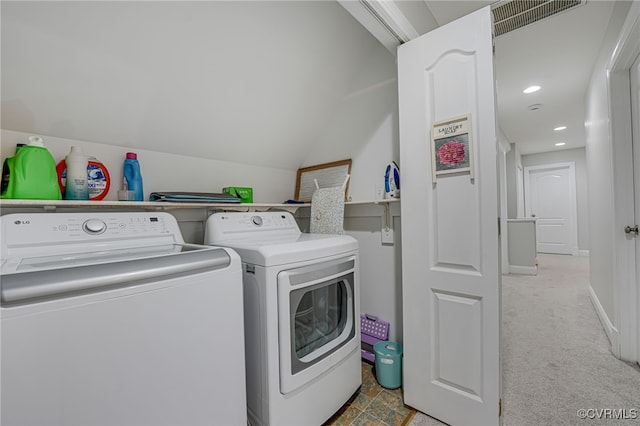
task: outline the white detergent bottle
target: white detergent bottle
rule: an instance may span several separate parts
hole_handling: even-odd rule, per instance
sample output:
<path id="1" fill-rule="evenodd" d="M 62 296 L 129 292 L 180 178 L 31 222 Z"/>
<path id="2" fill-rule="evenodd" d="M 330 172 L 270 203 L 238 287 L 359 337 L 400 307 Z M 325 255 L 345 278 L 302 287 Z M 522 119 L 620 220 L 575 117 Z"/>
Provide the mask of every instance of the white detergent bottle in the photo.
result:
<path id="1" fill-rule="evenodd" d="M 69 154 L 65 157 L 66 173 L 65 200 L 89 200 L 89 195 L 87 177 L 88 156 L 85 156 L 79 148 L 75 146 L 72 146 Z"/>

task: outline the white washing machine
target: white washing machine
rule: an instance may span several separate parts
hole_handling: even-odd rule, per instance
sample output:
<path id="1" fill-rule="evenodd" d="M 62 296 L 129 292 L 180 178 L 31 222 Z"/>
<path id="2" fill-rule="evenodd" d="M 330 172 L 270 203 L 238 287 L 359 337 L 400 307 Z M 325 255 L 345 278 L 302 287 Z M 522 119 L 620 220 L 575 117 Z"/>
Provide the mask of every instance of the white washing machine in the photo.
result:
<path id="1" fill-rule="evenodd" d="M 248 417 L 251 425 L 321 425 L 340 409 L 361 386 L 360 332 L 358 327 L 359 301 L 358 243 L 353 237 L 343 235 L 302 234 L 293 216 L 285 212 L 265 212 L 261 213 L 217 213 L 210 216 L 206 224 L 205 243 L 233 248 L 241 256 L 243 267 Z"/>
<path id="2" fill-rule="evenodd" d="M 240 257 L 232 250 L 202 245 L 185 244 L 174 217 L 166 213 L 32 213 L 4 215 L 1 219 L 2 242 L 0 251 L 1 425 L 246 425 L 242 279 Z"/>

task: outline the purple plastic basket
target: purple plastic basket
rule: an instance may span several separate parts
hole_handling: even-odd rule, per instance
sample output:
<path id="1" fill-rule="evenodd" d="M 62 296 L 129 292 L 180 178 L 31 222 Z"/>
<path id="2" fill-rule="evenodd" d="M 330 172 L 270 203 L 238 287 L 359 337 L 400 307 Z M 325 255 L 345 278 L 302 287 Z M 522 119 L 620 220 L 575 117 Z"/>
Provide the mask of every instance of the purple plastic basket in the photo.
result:
<path id="1" fill-rule="evenodd" d="M 373 350 L 373 345 L 378 342 L 388 340 L 389 327 L 389 323 L 379 319 L 378 317 L 365 313 L 361 315 L 361 344 L 362 342 L 361 354 L 362 358 L 373 363 L 376 357 Z"/>

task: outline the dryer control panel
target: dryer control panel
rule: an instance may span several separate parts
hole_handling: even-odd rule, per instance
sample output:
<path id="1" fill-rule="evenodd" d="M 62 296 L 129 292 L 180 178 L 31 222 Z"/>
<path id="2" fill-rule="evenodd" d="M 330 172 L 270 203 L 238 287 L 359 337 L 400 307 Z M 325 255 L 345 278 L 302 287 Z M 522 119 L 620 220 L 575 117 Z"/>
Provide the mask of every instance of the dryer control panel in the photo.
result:
<path id="1" fill-rule="evenodd" d="M 248 238 L 254 238 L 258 235 L 264 237 L 271 234 L 281 237 L 284 235 L 297 235 L 301 233 L 298 225 L 292 214 L 288 212 L 233 212 L 231 213 L 215 213 L 208 218 L 206 226 L 206 230 L 205 241 L 236 240 Z"/>

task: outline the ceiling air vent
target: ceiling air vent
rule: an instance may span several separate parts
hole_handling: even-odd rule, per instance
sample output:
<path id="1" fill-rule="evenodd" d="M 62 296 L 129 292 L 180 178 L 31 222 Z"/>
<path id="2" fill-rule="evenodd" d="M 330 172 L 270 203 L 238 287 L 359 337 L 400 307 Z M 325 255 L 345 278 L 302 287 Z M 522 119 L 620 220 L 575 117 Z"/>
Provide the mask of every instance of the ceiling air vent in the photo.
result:
<path id="1" fill-rule="evenodd" d="M 587 0 L 505 0 L 495 3 L 492 7 L 492 11 L 494 22 L 494 34 L 496 37 L 538 21 L 542 20 L 556 14 L 584 4 Z"/>

